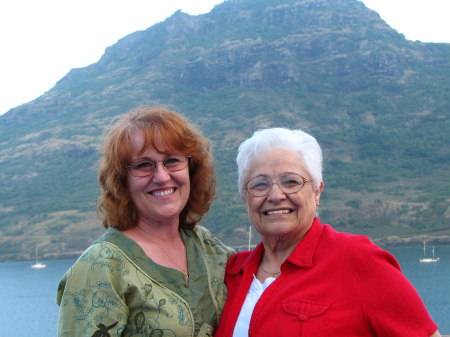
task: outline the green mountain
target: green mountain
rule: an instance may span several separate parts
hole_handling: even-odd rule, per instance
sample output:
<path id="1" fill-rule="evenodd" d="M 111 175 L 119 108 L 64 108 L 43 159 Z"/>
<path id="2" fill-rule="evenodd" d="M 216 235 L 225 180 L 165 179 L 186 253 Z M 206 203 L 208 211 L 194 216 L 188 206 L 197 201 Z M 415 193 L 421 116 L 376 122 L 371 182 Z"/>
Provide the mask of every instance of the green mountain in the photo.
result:
<path id="1" fill-rule="evenodd" d="M 364 234 L 382 243 L 400 241 L 406 237 L 421 241 L 425 234 L 434 237 L 436 242 L 448 242 L 450 233 L 449 145 L 450 45 L 408 41 L 383 21 L 376 12 L 370 10 L 357 0 L 228 0 L 217 6 L 208 14 L 192 16 L 179 11 L 162 22 L 127 36 L 108 48 L 98 62 L 87 67 L 72 70 L 51 89 L 36 100 L 13 109 L 0 117 L 0 260 L 28 259 L 33 256 L 36 245 L 44 258 L 68 257 L 78 254 L 103 231 L 96 216 L 98 149 L 106 129 L 122 114 L 134 107 L 162 104 L 179 111 L 193 121 L 213 143 L 219 181 L 217 199 L 203 224 L 226 243 L 234 246 L 247 244 L 249 221 L 237 192 L 235 156 L 238 145 L 258 128 L 276 126 L 299 127 L 316 136 L 324 151 L 324 175 L 325 187 L 320 208 L 322 222 L 332 224 L 337 230 Z"/>

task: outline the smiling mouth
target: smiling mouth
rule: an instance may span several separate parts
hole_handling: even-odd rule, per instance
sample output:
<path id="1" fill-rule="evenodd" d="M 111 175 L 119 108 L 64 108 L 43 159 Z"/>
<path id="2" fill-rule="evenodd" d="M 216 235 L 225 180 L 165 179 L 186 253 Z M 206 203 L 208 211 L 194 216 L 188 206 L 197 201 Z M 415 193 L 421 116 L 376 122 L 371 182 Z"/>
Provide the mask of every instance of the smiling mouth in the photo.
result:
<path id="1" fill-rule="evenodd" d="M 159 197 L 164 196 L 166 196 L 174 193 L 175 189 L 176 188 L 171 188 L 171 189 L 163 191 L 156 191 L 150 192 L 151 195 Z"/>
<path id="2" fill-rule="evenodd" d="M 285 209 L 285 210 L 266 211 L 263 213 L 266 215 L 284 214 L 288 214 L 292 212 L 292 210 Z"/>

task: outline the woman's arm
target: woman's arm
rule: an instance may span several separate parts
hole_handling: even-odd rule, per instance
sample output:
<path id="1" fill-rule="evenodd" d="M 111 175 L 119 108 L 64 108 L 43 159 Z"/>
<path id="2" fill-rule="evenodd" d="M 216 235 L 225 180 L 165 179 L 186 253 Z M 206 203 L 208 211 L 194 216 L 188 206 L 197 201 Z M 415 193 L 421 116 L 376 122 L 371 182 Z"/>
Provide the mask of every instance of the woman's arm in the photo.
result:
<path id="1" fill-rule="evenodd" d="M 123 260 L 106 245 L 99 244 L 90 247 L 70 269 L 64 276 L 58 287 L 57 298 L 57 303 L 60 307 L 58 325 L 58 336 L 97 336 L 101 331 L 106 331 L 104 336 L 119 337 L 126 326 L 129 311 L 124 296 L 125 290 L 120 287 L 120 274 L 123 270 Z"/>
<path id="2" fill-rule="evenodd" d="M 429 337 L 441 337 L 441 336 L 438 330 Z"/>
<path id="3" fill-rule="evenodd" d="M 365 311 L 374 331 L 376 335 L 391 336 L 427 336 L 432 331 L 437 331 L 438 328 L 431 318 L 424 304 L 419 295 L 413 286 L 401 272 L 397 261 L 391 254 L 376 246 L 366 254 L 366 261 L 364 275 L 364 289 L 366 302 Z M 440 336 L 438 332 L 433 335 L 433 337 Z"/>

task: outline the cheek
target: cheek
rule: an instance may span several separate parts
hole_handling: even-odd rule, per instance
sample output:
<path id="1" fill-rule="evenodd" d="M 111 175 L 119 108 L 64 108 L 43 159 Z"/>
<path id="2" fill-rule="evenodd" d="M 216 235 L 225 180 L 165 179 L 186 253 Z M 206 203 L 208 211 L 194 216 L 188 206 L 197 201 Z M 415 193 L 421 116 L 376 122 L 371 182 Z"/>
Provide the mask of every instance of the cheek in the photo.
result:
<path id="1" fill-rule="evenodd" d="M 128 179 L 127 184 L 127 186 L 130 192 L 137 190 L 139 186 L 139 181 L 138 181 L 134 179 Z"/>
<path id="2" fill-rule="evenodd" d="M 265 200 L 265 198 L 254 198 L 247 193 L 245 191 L 242 197 L 246 208 L 246 211 L 252 223 L 254 219 L 259 219 L 259 211 L 263 204 Z"/>
<path id="3" fill-rule="evenodd" d="M 133 192 L 135 188 L 135 186 L 134 182 L 132 178 L 128 177 L 126 181 L 126 188 L 131 196 L 133 195 Z"/>
<path id="4" fill-rule="evenodd" d="M 313 196 L 309 196 L 305 198 L 303 198 L 297 201 L 299 209 L 301 209 L 301 215 L 304 217 L 309 217 L 316 212 L 316 200 L 314 194 Z"/>
<path id="5" fill-rule="evenodd" d="M 251 223 L 255 229 L 259 232 L 259 225 L 260 225 L 262 220 L 260 214 L 251 210 L 249 210 L 248 215 L 248 217 Z"/>
<path id="6" fill-rule="evenodd" d="M 127 181 L 126 186 L 131 199 L 134 201 L 138 196 L 144 189 L 146 185 L 147 182 L 143 179 L 134 179 L 134 177 L 132 177 L 127 179 Z"/>
<path id="7" fill-rule="evenodd" d="M 188 179 L 185 185 L 185 190 L 184 195 L 185 193 L 186 202 L 186 204 L 190 196 L 191 188 L 189 179 Z"/>
<path id="8" fill-rule="evenodd" d="M 191 187 L 190 182 L 190 178 L 187 172 L 186 174 L 182 175 L 179 176 L 177 181 L 179 185 L 184 187 L 188 194 L 190 194 L 190 189 Z"/>
<path id="9" fill-rule="evenodd" d="M 262 206 L 264 202 L 263 200 L 253 199 L 246 202 L 246 208 L 251 218 L 257 216 L 259 216 L 260 209 Z M 259 198 L 262 199 L 264 198 Z"/>

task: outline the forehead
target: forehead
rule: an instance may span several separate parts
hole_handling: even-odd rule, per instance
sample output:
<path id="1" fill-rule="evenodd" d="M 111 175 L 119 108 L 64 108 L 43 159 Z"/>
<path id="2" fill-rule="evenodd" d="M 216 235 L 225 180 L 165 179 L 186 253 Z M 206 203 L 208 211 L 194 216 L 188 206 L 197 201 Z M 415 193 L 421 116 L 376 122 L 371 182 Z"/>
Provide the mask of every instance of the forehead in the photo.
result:
<path id="1" fill-rule="evenodd" d="M 275 177 L 285 173 L 295 173 L 305 177 L 306 171 L 303 164 L 303 159 L 299 154 L 287 149 L 281 148 L 273 148 L 262 152 L 251 162 L 247 179 L 250 179 L 259 176 Z"/>
<path id="2" fill-rule="evenodd" d="M 167 144 L 167 142 L 159 131 L 153 132 L 144 132 L 141 130 L 136 130 L 131 136 L 131 151 L 133 155 L 141 155 L 149 150 L 153 150 L 162 153 L 166 153 L 173 152 L 173 148 L 172 144 Z"/>

